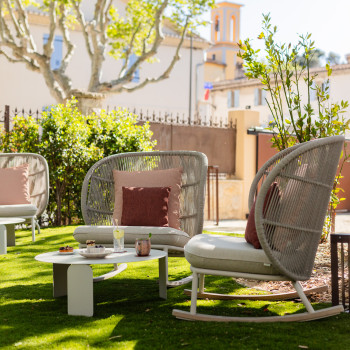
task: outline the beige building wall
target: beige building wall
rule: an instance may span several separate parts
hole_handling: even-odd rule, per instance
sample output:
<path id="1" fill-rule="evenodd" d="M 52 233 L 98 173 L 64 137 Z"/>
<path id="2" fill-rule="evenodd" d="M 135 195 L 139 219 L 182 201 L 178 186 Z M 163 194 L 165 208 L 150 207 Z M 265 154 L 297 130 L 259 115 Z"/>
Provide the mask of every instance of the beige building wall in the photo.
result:
<path id="1" fill-rule="evenodd" d="M 190 46 L 189 40 L 185 40 L 184 45 L 180 52 L 181 58 L 176 65 L 169 78 L 155 84 L 151 84 L 132 93 L 126 93 L 111 95 L 105 100 L 103 106 L 129 107 L 152 111 L 164 111 L 188 115 L 189 108 Z M 10 63 L 0 54 L 0 111 L 4 105 L 9 105 L 13 108 L 39 109 L 56 103 L 55 99 L 51 96 L 41 74 L 30 71 L 21 63 Z M 84 89 L 88 86 L 90 71 L 90 61 L 86 52 L 83 37 L 79 31 L 72 31 L 71 36 L 72 41 L 76 46 L 75 53 L 66 72 L 72 78 L 73 88 Z M 208 46 L 207 42 L 194 40 L 192 75 L 192 113 L 194 113 L 196 104 L 196 95 L 202 102 L 204 99 L 204 49 Z M 151 64 L 144 64 L 140 70 L 140 80 L 149 77 L 158 77 L 165 70 L 174 54 L 177 39 L 173 37 L 166 37 L 163 45 L 159 48 L 157 56 L 158 62 Z M 107 54 L 103 70 L 102 80 L 108 80 L 116 78 L 122 63 L 117 61 Z M 44 34 L 48 33 L 47 23 L 42 16 L 36 16 L 42 18 L 42 24 L 31 24 L 33 36 L 38 48 L 42 47 Z M 167 32 L 172 32 L 168 28 Z"/>
<path id="2" fill-rule="evenodd" d="M 261 89 L 264 87 L 257 81 L 245 79 L 241 80 L 228 80 L 219 82 L 214 84 L 214 88 L 211 92 L 210 97 L 210 102 L 218 115 L 227 115 L 231 111 L 243 109 L 248 109 L 259 112 L 259 123 L 263 126 L 267 126 L 269 122 L 273 120 L 271 112 L 266 102 L 260 105 L 255 104 L 256 100 L 255 97 L 256 89 Z M 350 64 L 344 64 L 342 65 L 334 66 L 332 75 L 330 77 L 330 101 L 334 103 L 343 100 L 350 101 L 350 89 L 348 89 L 350 81 Z M 239 102 L 238 106 L 232 107 L 228 107 L 228 92 L 239 90 Z M 318 68 L 313 70 L 317 72 L 316 84 L 321 85 L 327 80 L 327 74 L 324 68 Z M 307 88 L 305 84 L 301 83 L 300 88 L 300 92 L 302 96 L 302 105 L 307 104 Z M 310 103 L 316 111 L 318 107 L 316 99 Z M 271 102 L 270 96 L 266 93 L 267 102 Z M 284 108 L 287 112 L 287 107 L 284 102 Z"/>
<path id="3" fill-rule="evenodd" d="M 225 79 L 225 65 L 222 64 L 218 64 L 210 62 L 206 62 L 204 74 L 204 80 L 207 82 L 211 82 L 220 81 Z"/>

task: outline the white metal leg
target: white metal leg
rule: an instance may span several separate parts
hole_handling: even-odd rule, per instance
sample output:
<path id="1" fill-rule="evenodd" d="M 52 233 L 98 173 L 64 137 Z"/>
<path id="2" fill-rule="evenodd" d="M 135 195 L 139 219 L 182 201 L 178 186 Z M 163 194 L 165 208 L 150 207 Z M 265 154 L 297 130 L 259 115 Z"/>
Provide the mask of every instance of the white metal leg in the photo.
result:
<path id="1" fill-rule="evenodd" d="M 63 264 L 53 264 L 53 296 L 56 297 L 66 296 L 67 294 L 67 273 L 68 267 L 71 265 Z"/>
<path id="2" fill-rule="evenodd" d="M 88 265 L 71 265 L 68 269 L 68 283 L 67 287 L 68 295 L 68 315 L 89 316 L 87 317 L 93 316 L 93 273 L 91 267 Z"/>
<path id="3" fill-rule="evenodd" d="M 302 302 L 309 313 L 314 313 L 315 311 L 306 296 L 300 283 L 301 282 L 295 281 L 293 282 L 292 282 L 294 287 L 299 295 L 302 301 Z"/>
<path id="4" fill-rule="evenodd" d="M 199 292 L 202 293 L 204 292 L 205 276 L 204 274 L 199 274 Z"/>
<path id="5" fill-rule="evenodd" d="M 195 272 L 193 272 L 192 287 L 191 300 L 191 304 L 190 313 L 192 314 L 196 314 L 197 299 L 198 287 L 198 274 Z"/>
<path id="6" fill-rule="evenodd" d="M 0 225 L 0 254 L 7 254 L 7 239 L 6 226 L 4 225 Z"/>
<path id="7" fill-rule="evenodd" d="M 158 259 L 159 271 L 159 296 L 164 299 L 167 299 L 167 257 L 163 257 L 163 258 Z"/>
<path id="8" fill-rule="evenodd" d="M 40 226 L 37 219 L 35 219 L 35 226 L 36 226 L 38 230 L 38 234 L 40 234 Z"/>
<path id="9" fill-rule="evenodd" d="M 7 246 L 15 246 L 15 225 L 13 224 L 8 224 L 6 225 L 7 237 Z"/>
<path id="10" fill-rule="evenodd" d="M 35 219 L 33 216 L 31 219 L 32 236 L 32 241 L 35 242 Z"/>

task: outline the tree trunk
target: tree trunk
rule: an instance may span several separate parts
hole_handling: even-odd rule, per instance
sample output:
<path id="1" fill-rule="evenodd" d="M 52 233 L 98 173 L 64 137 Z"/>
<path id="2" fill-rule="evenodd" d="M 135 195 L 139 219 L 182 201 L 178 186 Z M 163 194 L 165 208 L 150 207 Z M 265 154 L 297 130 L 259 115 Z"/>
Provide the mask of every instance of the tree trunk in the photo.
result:
<path id="1" fill-rule="evenodd" d="M 102 105 L 106 98 L 106 95 L 101 93 L 89 92 L 76 89 L 71 91 L 70 96 L 71 94 L 70 98 L 74 96 L 77 100 L 78 101 L 78 105 L 77 106 L 83 115 L 88 115 L 94 113 L 98 114 L 102 108 Z"/>

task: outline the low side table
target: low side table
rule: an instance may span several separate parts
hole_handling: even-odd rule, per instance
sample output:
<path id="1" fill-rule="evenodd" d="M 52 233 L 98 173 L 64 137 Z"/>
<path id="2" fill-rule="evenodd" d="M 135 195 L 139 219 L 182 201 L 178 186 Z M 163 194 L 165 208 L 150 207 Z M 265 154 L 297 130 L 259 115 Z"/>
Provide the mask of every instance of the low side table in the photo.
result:
<path id="1" fill-rule="evenodd" d="M 113 264 L 148 261 L 158 259 L 159 271 L 159 296 L 164 299 L 167 299 L 166 272 L 167 267 L 166 262 L 167 253 L 159 250 L 151 250 L 149 256 L 137 256 L 134 248 L 126 248 L 124 253 L 113 253 L 103 258 L 87 258 L 80 255 L 78 250 L 74 250 L 74 254 L 70 255 L 61 255 L 58 251 L 41 254 L 34 258 L 39 261 L 53 264 L 53 296 L 58 297 L 67 295 L 68 303 L 68 314 L 80 316 L 93 316 L 94 307 L 93 300 L 93 273 L 90 265 L 99 264 Z"/>
<path id="2" fill-rule="evenodd" d="M 332 306 L 339 305 L 339 287 L 338 264 L 338 243 L 342 244 L 341 245 L 341 291 L 342 303 L 345 310 L 345 280 L 344 275 L 345 269 L 344 244 L 346 243 L 348 246 L 348 251 L 349 253 L 350 241 L 350 233 L 334 233 L 330 235 L 331 249 L 331 274 L 332 296 Z M 350 307 L 350 281 L 348 293 L 349 298 L 348 302 Z M 348 252 L 348 269 L 350 266 L 350 255 Z"/>
<path id="3" fill-rule="evenodd" d="M 0 218 L 0 254 L 7 254 L 7 237 L 6 226 L 4 225 L 11 224 L 16 224 L 23 223 L 25 220 L 21 218 L 11 217 L 9 218 Z"/>

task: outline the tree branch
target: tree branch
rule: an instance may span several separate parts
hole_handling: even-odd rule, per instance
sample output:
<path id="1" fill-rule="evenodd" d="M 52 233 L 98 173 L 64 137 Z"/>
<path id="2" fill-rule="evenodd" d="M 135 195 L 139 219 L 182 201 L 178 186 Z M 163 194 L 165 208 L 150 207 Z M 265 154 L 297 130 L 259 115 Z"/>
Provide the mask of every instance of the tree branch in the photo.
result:
<path id="1" fill-rule="evenodd" d="M 80 7 L 80 2 L 78 1 L 72 1 L 72 3 L 76 13 L 78 21 L 80 24 L 83 35 L 85 42 L 85 44 L 88 54 L 92 59 L 93 55 L 93 54 L 90 41 L 89 34 L 87 29 L 88 25 L 86 24 L 84 15 Z"/>
<path id="2" fill-rule="evenodd" d="M 30 49 L 34 51 L 36 50 L 36 46 L 33 38 L 30 32 L 27 14 L 23 5 L 22 1 L 18 0 L 14 0 L 17 5 L 17 10 L 19 18 L 18 24 L 19 23 L 20 24 L 22 31 L 23 29 L 22 39 L 24 43 L 23 47 L 24 46 L 28 46 L 28 40 Z"/>
<path id="3" fill-rule="evenodd" d="M 174 67 L 176 63 L 180 58 L 179 52 L 183 44 L 184 39 L 189 23 L 189 17 L 187 17 L 185 26 L 184 26 L 180 41 L 176 49 L 176 51 L 171 62 L 170 63 L 167 69 L 157 78 L 155 78 L 151 79 L 147 78 L 141 83 L 133 87 L 125 87 L 124 85 L 120 91 L 123 91 L 132 92 L 139 89 L 143 88 L 145 86 L 150 83 L 155 83 L 165 79 L 169 78 L 170 74 Z"/>
<path id="4" fill-rule="evenodd" d="M 139 24 L 133 33 L 128 46 L 125 52 L 125 58 L 121 69 L 119 74 L 119 78 L 123 77 L 128 66 L 130 54 L 134 45 L 135 38 L 141 26 L 141 23 L 139 23 Z"/>
<path id="5" fill-rule="evenodd" d="M 123 91 L 132 92 L 136 90 L 140 89 L 147 85 L 151 83 L 155 83 L 168 78 L 176 63 L 180 58 L 179 52 L 182 46 L 189 23 L 189 17 L 187 17 L 185 25 L 184 25 L 182 33 L 173 58 L 168 67 L 159 77 L 155 78 L 147 78 L 142 82 L 136 86 L 130 87 L 123 85 L 126 82 L 130 82 L 127 80 L 123 80 L 123 78 L 118 80 L 112 81 L 109 83 L 101 84 L 99 92 L 114 93 L 118 92 L 119 93 Z M 138 62 L 136 61 L 132 67 Z"/>
<path id="6" fill-rule="evenodd" d="M 96 91 L 96 90 L 100 84 L 100 80 L 102 73 L 102 65 L 105 58 L 105 51 L 106 47 L 105 42 L 101 42 L 101 37 L 103 41 L 108 39 L 107 38 L 103 39 L 103 35 L 106 35 L 100 32 L 99 25 L 101 21 L 101 14 L 103 14 L 103 10 L 104 0 L 97 0 L 96 2 L 93 21 L 91 23 L 89 30 L 90 35 L 94 53 L 91 60 L 91 75 L 89 84 L 88 89 L 90 91 Z"/>
<path id="7" fill-rule="evenodd" d="M 15 32 L 16 30 L 17 37 L 22 37 L 22 33 L 18 22 L 15 16 L 11 5 L 10 0 L 6 0 L 6 5 L 12 22 L 14 26 Z"/>
<path id="8" fill-rule="evenodd" d="M 9 62 L 14 63 L 23 63 L 27 62 L 22 58 L 23 59 L 16 59 L 11 57 L 4 51 L 0 49 L 0 54 L 4 55 Z"/>
<path id="9" fill-rule="evenodd" d="M 149 58 L 153 56 L 157 53 L 158 48 L 163 40 L 164 36 L 162 32 L 161 23 L 162 14 L 163 14 L 168 4 L 168 0 L 165 0 L 162 4 L 158 9 L 155 16 L 155 25 L 154 25 L 156 33 L 155 34 L 155 38 L 152 46 L 148 52 L 144 51 L 142 55 L 136 60 L 133 65 L 131 65 L 127 71 L 127 73 L 117 80 L 113 80 L 108 83 L 102 84 L 104 86 L 101 86 L 104 92 L 104 88 L 110 86 L 110 88 L 120 85 L 126 82 L 130 82 L 137 68 L 145 61 Z M 187 29 L 188 23 L 189 18 L 187 16 L 186 22 L 183 33 L 182 38 L 180 41 L 182 45 L 184 35 Z M 120 87 L 115 89 L 118 92 Z M 153 81 L 155 79 L 151 79 L 149 82 Z M 145 44 L 144 47 L 145 50 Z"/>
<path id="10" fill-rule="evenodd" d="M 43 45 L 44 50 L 44 54 L 49 58 L 52 55 L 54 48 L 53 44 L 54 40 L 57 19 L 56 14 L 56 3 L 55 1 L 51 1 L 49 7 L 49 15 L 50 23 L 49 30 L 49 34 L 47 42 Z"/>

